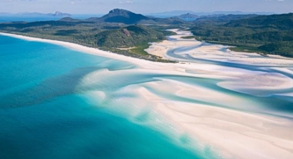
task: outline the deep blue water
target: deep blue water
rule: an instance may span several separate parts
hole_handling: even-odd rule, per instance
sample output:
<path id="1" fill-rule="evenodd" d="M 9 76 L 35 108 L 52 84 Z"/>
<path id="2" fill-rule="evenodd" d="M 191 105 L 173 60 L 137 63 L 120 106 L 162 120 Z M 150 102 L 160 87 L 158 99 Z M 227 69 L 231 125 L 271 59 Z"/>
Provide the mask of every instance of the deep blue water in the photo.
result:
<path id="1" fill-rule="evenodd" d="M 102 57 L 85 54 L 56 45 L 38 42 L 27 41 L 9 37 L 0 36 L 0 139 L 0 159 L 62 159 L 66 158 L 77 159 L 91 158 L 108 159 L 135 159 L 139 158 L 152 159 L 186 159 L 213 158 L 208 150 L 200 155 L 190 150 L 188 145 L 175 143 L 170 136 L 165 135 L 158 131 L 145 125 L 136 124 L 120 116 L 118 116 L 87 102 L 85 95 L 80 92 L 76 91 L 76 86 L 85 75 L 99 69 L 107 68 L 108 70 L 123 69 L 130 69 L 136 67 L 131 64 Z"/>

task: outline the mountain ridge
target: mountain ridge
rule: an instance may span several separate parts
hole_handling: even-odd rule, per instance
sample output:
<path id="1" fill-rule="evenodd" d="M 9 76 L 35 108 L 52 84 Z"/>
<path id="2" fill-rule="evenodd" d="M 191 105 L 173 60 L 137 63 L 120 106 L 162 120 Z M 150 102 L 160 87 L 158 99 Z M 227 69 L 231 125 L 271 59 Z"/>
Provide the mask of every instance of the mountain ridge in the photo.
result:
<path id="1" fill-rule="evenodd" d="M 118 23 L 133 24 L 137 23 L 142 20 L 149 20 L 149 18 L 141 14 L 137 14 L 130 11 L 124 9 L 120 9 L 116 8 L 108 12 L 109 13 L 103 16 L 98 18 L 94 17 L 93 17 L 86 19 L 87 21 L 102 22 Z"/>
<path id="2" fill-rule="evenodd" d="M 172 17 L 170 18 L 158 18 L 143 16 L 145 15 L 135 13 L 124 9 L 119 9 L 117 8 L 110 11 L 109 12 L 109 13 L 99 18 L 94 17 L 86 19 L 86 21 L 95 22 L 99 22 L 118 23 L 123 23 L 128 25 L 132 24 L 155 23 L 161 23 L 176 24 L 185 23 L 179 18 Z"/>

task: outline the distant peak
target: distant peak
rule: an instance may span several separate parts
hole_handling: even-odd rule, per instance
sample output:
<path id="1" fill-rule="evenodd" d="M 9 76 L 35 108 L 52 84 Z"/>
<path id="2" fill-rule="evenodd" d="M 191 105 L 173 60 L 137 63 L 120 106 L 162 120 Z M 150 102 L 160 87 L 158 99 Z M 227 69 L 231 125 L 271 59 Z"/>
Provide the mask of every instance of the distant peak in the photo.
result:
<path id="1" fill-rule="evenodd" d="M 51 15 L 56 16 L 72 16 L 70 14 L 61 12 L 60 11 L 56 11 L 54 14 Z"/>
<path id="2" fill-rule="evenodd" d="M 183 14 L 178 17 L 180 18 L 197 18 L 200 16 L 190 13 L 185 13 L 187 14 Z"/>

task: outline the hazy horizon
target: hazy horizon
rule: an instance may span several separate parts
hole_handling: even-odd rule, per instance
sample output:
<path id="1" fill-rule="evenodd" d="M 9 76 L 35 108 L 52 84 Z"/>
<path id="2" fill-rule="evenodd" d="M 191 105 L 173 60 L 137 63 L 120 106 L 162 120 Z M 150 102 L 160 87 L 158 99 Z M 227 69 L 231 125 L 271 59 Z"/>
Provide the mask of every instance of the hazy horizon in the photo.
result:
<path id="1" fill-rule="evenodd" d="M 166 6 L 166 1 L 146 0 L 110 0 L 106 1 L 98 0 L 67 0 L 69 1 L 54 0 L 2 0 L 0 8 L 0 12 L 15 13 L 28 12 L 51 13 L 58 11 L 64 12 L 72 14 L 104 14 L 111 10 L 115 8 L 120 8 L 133 11 L 134 12 L 145 14 L 157 13 L 170 11 L 181 10 L 187 10 L 195 12 L 205 12 L 228 11 L 255 12 L 289 13 L 293 11 L 293 1 L 285 0 L 204 0 L 206 1 L 198 0 L 183 0 L 181 1 L 169 0 Z"/>

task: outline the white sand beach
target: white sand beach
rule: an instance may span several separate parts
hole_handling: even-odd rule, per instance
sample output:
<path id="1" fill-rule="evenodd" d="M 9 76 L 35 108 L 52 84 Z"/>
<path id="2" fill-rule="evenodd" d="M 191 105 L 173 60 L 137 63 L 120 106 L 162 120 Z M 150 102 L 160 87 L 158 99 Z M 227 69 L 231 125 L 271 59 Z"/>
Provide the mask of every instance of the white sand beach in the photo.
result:
<path id="1" fill-rule="evenodd" d="M 128 115 L 131 120 L 146 110 L 155 116 L 156 120 L 152 121 L 155 126 L 166 125 L 178 135 L 187 134 L 197 145 L 196 149 L 200 149 L 203 151 L 210 149 L 214 151 L 224 158 L 249 159 L 247 158 L 264 159 L 293 159 L 293 114 L 266 112 L 263 104 L 240 95 L 222 92 L 222 91 L 199 84 L 195 84 L 168 78 L 159 78 L 158 81 L 148 82 L 141 84 L 132 84 L 116 91 L 115 94 L 119 94 L 132 93 L 137 95 L 136 99 L 122 98 L 113 102 L 120 103 L 124 103 L 125 107 L 115 108 L 110 108 L 119 113 Z M 95 80 L 101 82 L 122 76 L 132 75 L 137 73 L 146 74 L 174 75 L 204 79 L 219 80 L 217 84 L 220 88 L 242 93 L 253 96 L 269 96 L 275 94 L 284 94 L 289 97 L 293 97 L 292 93 L 282 93 L 282 90 L 293 88 L 293 79 L 287 75 L 293 75 L 293 59 L 276 56 L 264 57 L 255 53 L 238 53 L 227 50 L 227 46 L 216 45 L 212 45 L 190 39 L 183 39 L 180 37 L 192 35 L 191 33 L 177 30 L 172 30 L 179 35 L 171 36 L 172 40 L 168 40 L 158 43 L 154 43 L 146 51 L 152 54 L 168 59 L 176 60 L 181 62 L 175 64 L 169 63 L 160 63 L 143 60 L 116 54 L 67 42 L 35 38 L 18 35 L 4 33 L 0 33 L 0 35 L 10 36 L 31 41 L 37 41 L 50 43 L 59 45 L 73 49 L 82 52 L 129 62 L 135 64 L 137 68 L 125 70 L 113 71 L 104 70 L 91 73 L 87 75 L 81 83 L 81 87 L 90 87 L 97 84 Z M 244 68 L 197 61 L 207 59 L 213 62 L 229 62 L 233 64 L 243 64 L 249 68 L 243 67 Z M 92 96 L 102 100 L 107 96 L 104 92 L 98 91 L 86 92 Z M 175 99 L 162 95 L 166 91 L 179 99 Z M 178 57 L 168 55 L 168 51 L 173 51 Z M 266 72 L 268 69 L 277 71 L 270 73 Z M 251 67 L 256 67 L 256 70 L 249 69 Z M 184 101 L 180 99 L 189 99 Z M 196 59 L 194 62 L 192 58 Z"/>

